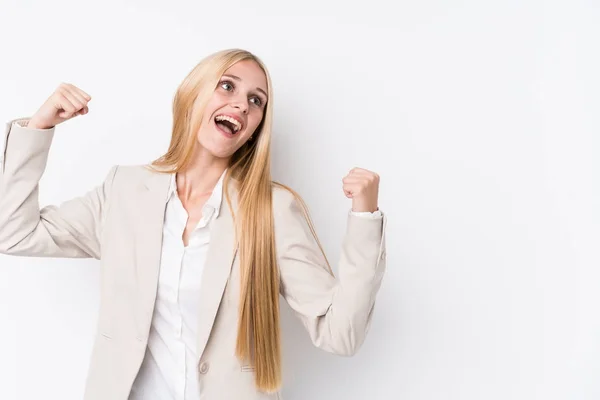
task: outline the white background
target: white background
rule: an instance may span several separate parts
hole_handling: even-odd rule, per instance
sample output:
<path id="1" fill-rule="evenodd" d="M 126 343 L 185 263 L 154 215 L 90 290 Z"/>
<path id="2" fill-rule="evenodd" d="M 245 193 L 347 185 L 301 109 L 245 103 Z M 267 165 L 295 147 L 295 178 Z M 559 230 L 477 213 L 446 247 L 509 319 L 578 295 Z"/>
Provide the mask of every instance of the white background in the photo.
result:
<path id="1" fill-rule="evenodd" d="M 214 51 L 237 46 L 257 53 L 270 67 L 275 89 L 274 177 L 298 190 L 305 197 L 330 260 L 337 261 L 350 201 L 342 195 L 341 178 L 355 165 L 381 174 L 380 207 L 388 216 L 388 270 L 378 298 L 372 329 L 361 351 L 353 358 L 335 357 L 312 347 L 300 323 L 284 308 L 285 399 L 527 400 L 600 399 L 600 212 L 600 146 L 598 113 L 600 109 L 600 4 L 596 1 L 454 0 L 346 2 L 342 0 L 186 2 L 140 1 L 67 2 L 56 1 L 1 2 L 0 116 L 4 121 L 33 114 L 61 82 L 71 82 L 92 95 L 89 114 L 58 126 L 41 190 L 41 205 L 64 201 L 100 183 L 111 165 L 145 163 L 165 152 L 170 138 L 172 97 L 178 84 L 199 60 Z M 99 263 L 91 260 L 53 260 L 0 256 L 0 399 L 81 399 L 99 304 Z"/>

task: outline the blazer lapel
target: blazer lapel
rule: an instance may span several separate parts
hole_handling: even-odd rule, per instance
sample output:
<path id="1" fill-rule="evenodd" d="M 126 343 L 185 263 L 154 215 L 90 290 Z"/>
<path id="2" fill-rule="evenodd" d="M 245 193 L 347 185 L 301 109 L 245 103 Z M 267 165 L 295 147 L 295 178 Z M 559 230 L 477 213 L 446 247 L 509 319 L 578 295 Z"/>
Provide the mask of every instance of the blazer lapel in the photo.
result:
<path id="1" fill-rule="evenodd" d="M 234 221 L 225 196 L 223 192 L 219 215 L 210 224 L 210 243 L 202 277 L 199 305 L 199 319 L 197 339 L 197 361 L 199 362 L 208 341 L 224 291 L 238 247 L 235 241 L 235 232 Z M 229 185 L 229 190 L 232 206 L 235 212 L 237 205 L 236 187 L 232 178 Z"/>
<path id="2" fill-rule="evenodd" d="M 139 200 L 135 203 L 139 206 L 135 230 L 136 275 L 137 289 L 136 297 L 139 311 L 137 323 L 142 337 L 147 337 L 150 328 L 156 297 L 162 251 L 162 246 L 164 218 L 170 181 L 172 175 L 167 173 L 156 173 L 150 172 L 150 176 L 139 186 Z"/>
<path id="3" fill-rule="evenodd" d="M 146 336 L 149 331 L 156 299 L 160 269 L 165 210 L 171 174 L 151 173 L 139 187 L 139 214 L 137 220 L 135 244 L 138 310 L 140 310 L 138 324 L 141 334 Z M 210 224 L 210 243 L 202 276 L 201 289 L 199 295 L 199 320 L 197 338 L 197 358 L 199 362 L 209 338 L 238 247 L 235 238 L 234 220 L 223 192 L 219 215 Z M 228 186 L 233 209 L 237 210 L 237 188 L 235 182 L 232 178 Z"/>

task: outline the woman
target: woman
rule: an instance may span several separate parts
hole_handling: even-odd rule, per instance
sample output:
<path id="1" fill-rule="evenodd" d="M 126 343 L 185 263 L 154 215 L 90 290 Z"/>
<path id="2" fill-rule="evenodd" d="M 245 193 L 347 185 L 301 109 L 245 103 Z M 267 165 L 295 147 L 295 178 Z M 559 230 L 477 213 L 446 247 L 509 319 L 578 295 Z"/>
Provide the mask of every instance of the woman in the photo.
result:
<path id="1" fill-rule="evenodd" d="M 273 105 L 272 85 L 267 69 L 257 57 L 243 50 L 225 50 L 207 57 L 193 69 L 178 88 L 173 102 L 174 124 L 168 152 L 147 166 L 113 166 L 102 184 L 84 195 L 56 206 L 38 207 L 38 183 L 44 171 L 56 124 L 88 113 L 89 94 L 70 84 L 61 84 L 32 117 L 10 121 L 6 130 L 6 148 L 0 183 L 0 252 L 13 255 L 55 257 L 93 257 L 101 260 L 101 307 L 86 387 L 85 400 L 156 399 L 279 399 L 282 380 L 279 316 L 279 294 L 284 298 L 299 317 L 316 347 L 341 355 L 353 355 L 365 340 L 385 266 L 385 218 L 377 206 L 379 176 L 372 172 L 355 167 L 343 180 L 343 191 L 353 201 L 339 263 L 339 279 L 335 279 L 301 198 L 288 187 L 270 180 L 270 147 Z"/>

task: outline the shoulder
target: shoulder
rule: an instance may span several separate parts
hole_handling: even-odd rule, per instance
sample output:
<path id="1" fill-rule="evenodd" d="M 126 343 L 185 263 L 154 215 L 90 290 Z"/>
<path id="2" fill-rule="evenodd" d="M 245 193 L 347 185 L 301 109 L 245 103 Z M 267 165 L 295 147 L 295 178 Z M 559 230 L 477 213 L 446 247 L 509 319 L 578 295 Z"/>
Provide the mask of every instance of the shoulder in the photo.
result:
<path id="1" fill-rule="evenodd" d="M 109 192 L 117 193 L 130 194 L 132 190 L 140 190 L 138 189 L 145 186 L 150 188 L 154 186 L 154 183 L 158 183 L 162 182 L 161 175 L 165 175 L 158 171 L 153 170 L 148 164 L 128 165 L 117 164 L 112 166 L 106 176 L 104 184 Z"/>
<path id="2" fill-rule="evenodd" d="M 272 193 L 273 213 L 276 222 L 287 224 L 293 220 L 296 221 L 304 221 L 310 218 L 308 206 L 306 204 L 300 194 L 288 186 L 277 182 L 272 182 Z"/>
<path id="3" fill-rule="evenodd" d="M 287 186 L 273 181 L 272 187 L 273 219 L 277 244 L 284 246 L 296 243 L 300 240 L 306 243 L 313 240 L 316 236 L 308 207 L 303 199 L 298 192 Z"/>
<path id="4" fill-rule="evenodd" d="M 116 184 L 120 184 L 124 183 L 129 185 L 144 182 L 148 179 L 155 177 L 161 174 L 160 170 L 151 168 L 149 164 L 144 164 L 126 165 L 120 164 L 111 166 L 110 174 L 114 175 L 113 179 Z"/>
<path id="5" fill-rule="evenodd" d="M 150 166 L 146 164 L 126 165 L 121 164 L 113 166 L 116 170 L 116 176 L 119 180 L 136 181 L 143 181 L 148 178 L 153 176 L 158 173 L 152 170 Z"/>
<path id="6" fill-rule="evenodd" d="M 277 182 L 273 181 L 272 184 L 272 193 L 273 203 L 274 207 L 284 205 L 288 205 L 294 201 L 294 191 L 287 186 Z"/>
<path id="7" fill-rule="evenodd" d="M 276 215 L 286 211 L 296 207 L 302 202 L 300 195 L 291 188 L 285 185 L 278 182 L 272 181 L 272 195 L 273 209 Z"/>

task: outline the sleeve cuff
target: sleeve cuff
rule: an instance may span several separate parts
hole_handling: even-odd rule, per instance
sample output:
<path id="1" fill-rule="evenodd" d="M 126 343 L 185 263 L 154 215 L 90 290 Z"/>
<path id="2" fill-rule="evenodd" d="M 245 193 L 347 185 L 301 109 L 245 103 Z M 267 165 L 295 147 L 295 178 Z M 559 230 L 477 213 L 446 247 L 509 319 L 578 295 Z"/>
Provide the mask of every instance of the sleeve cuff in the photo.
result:
<path id="1" fill-rule="evenodd" d="M 31 119 L 31 117 L 28 117 L 24 118 L 15 119 L 11 122 L 13 126 L 18 126 L 19 128 L 34 129 L 29 127 L 28 125 Z M 55 126 L 52 127 L 43 129 L 41 128 L 35 128 L 36 129 L 34 130 L 45 131 L 49 131 L 55 129 Z"/>
<path id="2" fill-rule="evenodd" d="M 379 210 L 377 210 L 373 212 L 357 212 L 350 210 L 349 214 L 365 218 L 369 218 L 373 219 L 382 217 L 382 212 Z"/>

